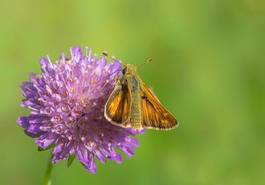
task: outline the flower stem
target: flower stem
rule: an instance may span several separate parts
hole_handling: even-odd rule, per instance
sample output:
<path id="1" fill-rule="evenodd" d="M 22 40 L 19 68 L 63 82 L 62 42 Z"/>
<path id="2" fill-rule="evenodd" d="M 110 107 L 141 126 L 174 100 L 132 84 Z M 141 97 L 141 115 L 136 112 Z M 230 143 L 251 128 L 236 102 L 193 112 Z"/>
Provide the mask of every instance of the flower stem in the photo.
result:
<path id="1" fill-rule="evenodd" d="M 53 165 L 51 161 L 52 157 L 52 153 L 48 160 L 45 174 L 44 178 L 43 185 L 51 185 L 51 176 Z"/>

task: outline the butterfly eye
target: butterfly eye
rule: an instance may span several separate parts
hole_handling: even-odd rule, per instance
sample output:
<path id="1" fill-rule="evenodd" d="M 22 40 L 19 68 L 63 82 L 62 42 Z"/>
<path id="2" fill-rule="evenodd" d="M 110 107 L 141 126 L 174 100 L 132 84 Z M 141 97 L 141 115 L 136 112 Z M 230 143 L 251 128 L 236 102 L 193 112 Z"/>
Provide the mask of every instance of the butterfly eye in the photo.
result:
<path id="1" fill-rule="evenodd" d="M 124 67 L 122 71 L 123 75 L 125 75 L 127 71 L 127 67 Z"/>

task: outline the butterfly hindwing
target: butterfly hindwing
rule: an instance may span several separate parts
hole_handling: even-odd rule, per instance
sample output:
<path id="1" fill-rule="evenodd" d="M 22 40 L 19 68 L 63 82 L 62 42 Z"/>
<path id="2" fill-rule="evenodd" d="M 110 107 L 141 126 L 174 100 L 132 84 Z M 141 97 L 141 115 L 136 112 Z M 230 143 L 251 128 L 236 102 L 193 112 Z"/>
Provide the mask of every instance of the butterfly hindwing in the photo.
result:
<path id="1" fill-rule="evenodd" d="M 147 85 L 142 82 L 141 90 L 141 94 L 142 100 L 141 99 L 142 111 L 142 123 L 144 128 L 154 129 L 159 130 L 167 130 L 171 129 L 176 128 L 178 124 L 177 121 L 173 115 L 160 103 L 158 99 L 150 89 Z"/>

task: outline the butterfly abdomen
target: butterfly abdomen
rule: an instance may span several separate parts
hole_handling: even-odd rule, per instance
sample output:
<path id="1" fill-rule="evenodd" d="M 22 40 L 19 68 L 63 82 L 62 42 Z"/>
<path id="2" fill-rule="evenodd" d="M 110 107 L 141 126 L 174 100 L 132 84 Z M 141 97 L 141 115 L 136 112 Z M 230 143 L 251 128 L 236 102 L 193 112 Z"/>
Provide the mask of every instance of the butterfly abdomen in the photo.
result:
<path id="1" fill-rule="evenodd" d="M 139 129 L 141 128 L 141 124 L 142 118 L 141 113 L 140 100 L 138 96 L 139 95 L 134 94 L 136 95 L 131 97 L 134 99 L 135 99 L 132 104 L 131 110 L 131 114 L 130 121 L 134 128 Z"/>

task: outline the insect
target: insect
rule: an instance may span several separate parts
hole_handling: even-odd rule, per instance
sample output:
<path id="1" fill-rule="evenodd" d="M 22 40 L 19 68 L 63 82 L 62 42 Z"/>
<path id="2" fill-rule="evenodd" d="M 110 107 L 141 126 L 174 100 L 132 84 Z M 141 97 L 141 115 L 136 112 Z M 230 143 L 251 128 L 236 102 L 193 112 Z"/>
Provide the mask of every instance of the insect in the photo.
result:
<path id="1" fill-rule="evenodd" d="M 121 78 L 117 80 L 114 89 L 109 97 L 105 106 L 105 110 L 104 112 L 105 118 L 113 124 L 125 128 L 132 128 L 136 130 L 148 129 L 163 130 L 168 130 L 176 128 L 178 125 L 178 123 L 174 116 L 163 106 L 155 95 L 152 91 L 140 78 L 137 74 L 135 66 L 128 64 L 124 66 L 122 73 L 123 73 Z"/>

